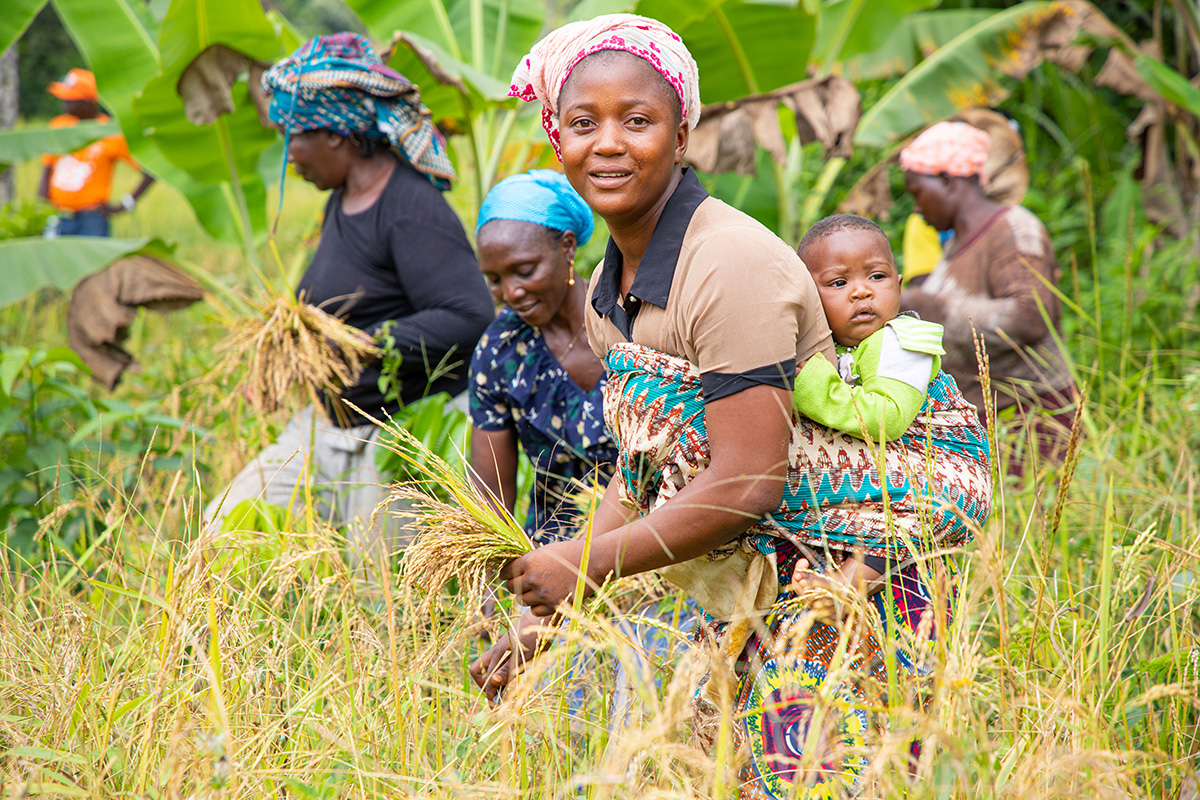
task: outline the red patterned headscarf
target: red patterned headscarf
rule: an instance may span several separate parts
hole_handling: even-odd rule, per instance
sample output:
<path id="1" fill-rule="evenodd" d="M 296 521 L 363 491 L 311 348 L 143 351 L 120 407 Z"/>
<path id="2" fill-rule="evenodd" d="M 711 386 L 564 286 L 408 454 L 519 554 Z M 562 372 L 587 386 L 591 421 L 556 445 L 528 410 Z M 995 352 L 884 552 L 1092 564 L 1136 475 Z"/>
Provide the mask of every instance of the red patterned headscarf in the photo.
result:
<path id="1" fill-rule="evenodd" d="M 528 101 L 540 101 L 543 106 L 543 123 L 555 152 L 559 154 L 558 105 L 559 94 L 572 71 L 586 56 L 605 50 L 628 52 L 644 60 L 665 78 L 679 96 L 683 120 L 691 130 L 697 125 L 700 113 L 698 69 L 694 60 L 679 36 L 660 21 L 631 14 L 612 14 L 562 26 L 546 36 L 522 59 L 513 76 L 509 95 Z"/>
<path id="2" fill-rule="evenodd" d="M 987 133 L 964 122 L 954 122 L 942 121 L 925 130 L 900 152 L 899 159 L 901 168 L 910 172 L 929 175 L 946 174 L 959 177 L 979 176 L 981 186 L 986 187 L 984 168 L 990 149 L 990 139 Z"/>

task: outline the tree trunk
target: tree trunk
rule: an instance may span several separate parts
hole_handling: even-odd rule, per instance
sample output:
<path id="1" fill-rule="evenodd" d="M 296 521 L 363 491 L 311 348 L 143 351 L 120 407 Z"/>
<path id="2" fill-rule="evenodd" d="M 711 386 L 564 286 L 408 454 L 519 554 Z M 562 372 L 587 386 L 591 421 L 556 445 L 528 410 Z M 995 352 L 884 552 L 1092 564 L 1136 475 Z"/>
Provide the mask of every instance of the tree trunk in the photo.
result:
<path id="1" fill-rule="evenodd" d="M 12 128 L 16 123 L 19 105 L 18 48 L 14 42 L 4 54 L 0 56 L 0 131 Z M 0 205 L 6 204 L 14 200 L 14 171 L 10 168 L 0 174 Z"/>

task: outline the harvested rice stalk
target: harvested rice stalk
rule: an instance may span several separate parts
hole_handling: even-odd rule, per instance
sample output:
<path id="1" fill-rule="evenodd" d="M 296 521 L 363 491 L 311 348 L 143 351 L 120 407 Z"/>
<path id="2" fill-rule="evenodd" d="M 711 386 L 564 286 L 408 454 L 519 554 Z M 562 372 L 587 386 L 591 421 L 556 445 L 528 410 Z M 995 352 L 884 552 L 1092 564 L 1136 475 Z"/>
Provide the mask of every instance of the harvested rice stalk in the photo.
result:
<path id="1" fill-rule="evenodd" d="M 477 608 L 485 589 L 503 563 L 532 551 L 534 546 L 520 524 L 500 504 L 489 499 L 461 472 L 454 469 L 405 429 L 391 422 L 379 424 L 395 438 L 381 437 L 380 441 L 399 456 L 418 475 L 427 480 L 450 498 L 450 503 L 440 500 L 415 485 L 396 485 L 375 511 L 386 512 L 395 500 L 409 501 L 412 507 L 397 513 L 407 519 L 413 518 L 420 531 L 404 553 L 402 568 L 403 583 L 407 591 L 417 588 L 427 593 L 422 607 L 427 610 L 437 603 L 445 586 L 454 578 L 465 591 L 470 604 Z"/>
<path id="2" fill-rule="evenodd" d="M 294 387 L 300 387 L 318 408 L 322 407 L 321 394 L 336 391 L 353 383 L 370 360 L 380 355 L 380 351 L 363 332 L 299 298 L 279 296 L 260 307 L 263 317 L 240 320 L 218 350 L 224 354 L 217 367 L 218 372 L 233 374 L 245 370 L 240 389 L 255 408 L 268 413 L 278 410 Z"/>

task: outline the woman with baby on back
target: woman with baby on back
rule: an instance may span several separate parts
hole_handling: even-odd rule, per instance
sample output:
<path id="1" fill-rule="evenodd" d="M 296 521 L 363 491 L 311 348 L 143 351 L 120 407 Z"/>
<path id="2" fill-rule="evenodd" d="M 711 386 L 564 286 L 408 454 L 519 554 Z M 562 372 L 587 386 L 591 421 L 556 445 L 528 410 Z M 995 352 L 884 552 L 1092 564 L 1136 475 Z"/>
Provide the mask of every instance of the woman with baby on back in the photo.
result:
<path id="1" fill-rule="evenodd" d="M 875 445 L 800 419 L 793 410 L 796 373 L 814 360 L 835 363 L 834 343 L 816 284 L 795 252 L 755 220 L 710 196 L 682 162 L 700 110 L 697 67 L 680 38 L 656 20 L 621 13 L 565 26 L 547 36 L 523 59 L 514 76 L 513 94 L 543 103 L 543 122 L 573 187 L 607 223 L 611 236 L 604 259 L 590 280 L 586 321 L 588 342 L 607 366 L 604 417 L 618 447 L 616 472 L 593 519 L 589 557 L 580 539 L 550 544 L 510 563 L 500 574 L 529 614 L 471 667 L 472 675 L 492 698 L 539 646 L 536 627 L 551 621 L 561 603 L 571 600 L 581 570 L 591 591 L 614 577 L 657 569 L 695 597 L 707 613 L 704 635 L 736 662 L 735 735 L 751 752 L 741 791 L 747 797 L 788 797 L 796 785 L 820 796 L 852 789 L 865 762 L 866 739 L 887 722 L 868 708 L 883 707 L 887 676 L 881 641 L 896 643 L 901 668 L 916 669 L 913 648 L 939 635 L 947 620 L 955 573 L 934 550 L 963 543 L 971 533 L 958 514 L 981 522 L 991 495 L 985 441 L 978 435 L 955 440 L 931 468 L 899 442 L 886 445 L 882 488 Z M 866 556 L 879 556 L 895 602 L 856 641 L 850 658 L 854 679 L 836 679 L 837 709 L 810 730 L 816 699 L 836 654 L 840 622 L 813 620 L 791 592 L 792 574 L 830 576 Z M 917 520 L 921 491 L 948 484 L 960 487 L 946 502 Z M 798 651 L 774 652 L 798 625 L 810 630 Z M 945 401 L 946 413 L 974 417 L 930 388 L 929 401 Z"/>

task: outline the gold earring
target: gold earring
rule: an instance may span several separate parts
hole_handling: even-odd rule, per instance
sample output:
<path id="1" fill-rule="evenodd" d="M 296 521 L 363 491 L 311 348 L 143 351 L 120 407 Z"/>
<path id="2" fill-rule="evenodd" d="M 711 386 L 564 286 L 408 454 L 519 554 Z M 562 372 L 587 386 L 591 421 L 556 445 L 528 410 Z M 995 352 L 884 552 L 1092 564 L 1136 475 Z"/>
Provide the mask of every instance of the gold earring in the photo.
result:
<path id="1" fill-rule="evenodd" d="M 569 263 L 570 275 L 569 274 L 568 286 L 574 286 L 576 281 L 575 276 L 574 267 L 576 258 L 572 257 Z"/>

